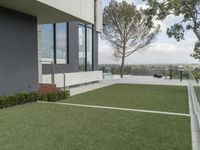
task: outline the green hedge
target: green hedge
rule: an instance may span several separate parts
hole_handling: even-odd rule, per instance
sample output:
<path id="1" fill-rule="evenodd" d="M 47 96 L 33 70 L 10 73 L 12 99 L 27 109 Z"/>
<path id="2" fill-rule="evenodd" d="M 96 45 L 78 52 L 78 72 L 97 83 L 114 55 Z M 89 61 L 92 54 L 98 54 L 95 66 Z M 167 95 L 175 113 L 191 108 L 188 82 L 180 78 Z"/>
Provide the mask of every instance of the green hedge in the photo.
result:
<path id="1" fill-rule="evenodd" d="M 13 106 L 18 105 L 34 102 L 39 101 L 46 101 L 53 102 L 69 98 L 70 94 L 69 91 L 59 91 L 61 92 L 54 93 L 43 95 L 38 94 L 37 92 L 27 93 L 23 93 L 7 96 L 0 96 L 0 108 L 5 108 Z"/>
<path id="2" fill-rule="evenodd" d="M 0 99 L 0 108 L 5 108 L 17 105 L 19 105 L 32 102 L 36 102 L 38 99 L 38 94 L 35 92 L 31 93 L 23 93 L 7 96 L 1 96 Z"/>
<path id="3" fill-rule="evenodd" d="M 39 96 L 38 100 L 41 101 L 56 102 L 57 101 L 66 99 L 70 97 L 70 92 L 68 91 L 60 91 L 60 92 L 48 94 L 46 95 L 39 95 Z"/>

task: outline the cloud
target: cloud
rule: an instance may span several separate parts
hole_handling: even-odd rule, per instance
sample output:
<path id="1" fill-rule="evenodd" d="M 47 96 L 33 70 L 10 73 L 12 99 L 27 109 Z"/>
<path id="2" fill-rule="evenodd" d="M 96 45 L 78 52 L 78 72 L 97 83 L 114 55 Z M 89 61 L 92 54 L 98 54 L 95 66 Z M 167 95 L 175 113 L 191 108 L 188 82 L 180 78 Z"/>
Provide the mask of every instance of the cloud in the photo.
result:
<path id="1" fill-rule="evenodd" d="M 172 64 L 191 63 L 199 63 L 198 61 L 191 57 L 190 56 L 190 55 L 193 51 L 194 44 L 197 40 L 194 38 L 188 38 L 188 39 L 184 41 L 178 42 L 172 39 L 164 40 L 165 41 L 159 40 L 155 41 L 152 45 L 146 48 L 146 50 L 140 51 L 135 53 L 129 57 L 127 58 L 126 63 L 129 64 Z M 102 64 L 107 64 L 112 63 L 110 64 L 118 63 L 113 56 L 113 51 L 112 49 L 107 42 L 101 40 L 100 44 L 99 59 L 99 63 Z"/>

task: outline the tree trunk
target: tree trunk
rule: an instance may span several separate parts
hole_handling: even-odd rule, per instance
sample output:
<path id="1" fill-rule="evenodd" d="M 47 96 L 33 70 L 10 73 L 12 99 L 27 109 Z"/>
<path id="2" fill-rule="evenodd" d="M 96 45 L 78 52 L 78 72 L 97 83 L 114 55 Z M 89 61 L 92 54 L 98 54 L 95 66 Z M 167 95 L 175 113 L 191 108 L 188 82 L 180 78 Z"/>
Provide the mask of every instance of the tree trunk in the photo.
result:
<path id="1" fill-rule="evenodd" d="M 124 74 L 124 69 L 125 55 L 125 50 L 123 50 L 123 54 L 121 64 L 120 75 L 122 79 Z"/>
<path id="2" fill-rule="evenodd" d="M 195 30 L 193 30 L 195 34 L 199 41 L 200 41 L 200 35 L 198 31 L 194 29 Z"/>
<path id="3" fill-rule="evenodd" d="M 121 66 L 120 70 L 120 74 L 121 78 L 123 78 L 124 72 L 124 58 L 122 58 Z"/>

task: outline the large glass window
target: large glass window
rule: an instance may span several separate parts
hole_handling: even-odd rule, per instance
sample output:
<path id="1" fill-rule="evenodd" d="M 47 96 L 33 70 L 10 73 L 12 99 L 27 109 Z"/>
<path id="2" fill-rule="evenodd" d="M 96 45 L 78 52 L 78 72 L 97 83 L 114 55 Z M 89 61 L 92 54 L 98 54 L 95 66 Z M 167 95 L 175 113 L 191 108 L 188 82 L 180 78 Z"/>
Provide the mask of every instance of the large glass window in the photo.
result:
<path id="1" fill-rule="evenodd" d="M 86 48 L 87 52 L 87 71 L 91 71 L 92 69 L 92 60 L 93 56 L 92 58 L 93 44 L 93 38 L 92 40 L 93 36 L 93 32 L 91 28 L 87 28 L 87 50 Z"/>
<path id="2" fill-rule="evenodd" d="M 55 60 L 54 59 L 54 43 L 53 36 L 54 38 L 53 33 L 53 26 L 52 24 L 48 24 L 46 25 L 42 25 L 38 28 L 40 29 L 39 34 L 39 41 L 40 41 L 39 45 L 41 50 L 42 60 L 42 61 L 46 62 Z"/>
<path id="3" fill-rule="evenodd" d="M 40 25 L 39 28 L 40 30 L 38 35 L 40 48 L 42 55 L 42 59 L 43 63 L 49 62 L 53 62 L 59 64 L 65 64 L 69 61 L 67 60 L 68 56 L 68 50 L 67 46 L 68 42 L 67 43 L 68 32 L 67 27 L 68 29 L 67 23 L 58 23 L 56 24 L 52 24 Z"/>
<path id="4" fill-rule="evenodd" d="M 86 41 L 85 37 L 85 33 L 86 35 L 85 30 L 85 26 L 79 25 L 79 71 L 85 71 L 86 69 L 85 61 L 86 57 L 86 53 L 85 48 L 86 50 L 86 46 L 85 43 L 86 45 L 85 39 Z"/>
<path id="5" fill-rule="evenodd" d="M 59 64 L 66 64 L 67 62 L 67 24 L 65 23 L 60 23 L 56 24 L 56 63 Z"/>
<path id="6" fill-rule="evenodd" d="M 79 71 L 92 71 L 93 69 L 93 59 L 92 61 L 93 57 L 93 32 L 92 25 L 84 25 L 80 24 L 79 27 Z"/>

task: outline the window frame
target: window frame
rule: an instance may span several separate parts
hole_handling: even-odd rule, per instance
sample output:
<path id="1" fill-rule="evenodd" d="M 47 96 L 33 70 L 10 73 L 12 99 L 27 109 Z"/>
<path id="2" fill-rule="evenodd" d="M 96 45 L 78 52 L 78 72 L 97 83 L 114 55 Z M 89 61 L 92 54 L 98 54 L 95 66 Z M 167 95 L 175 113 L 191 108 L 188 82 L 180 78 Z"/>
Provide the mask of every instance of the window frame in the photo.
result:
<path id="1" fill-rule="evenodd" d="M 56 36 L 57 32 L 56 27 L 56 23 L 52 23 L 54 24 L 43 24 L 46 25 L 52 25 L 53 31 L 52 30 L 53 34 L 52 32 L 53 36 L 53 42 L 52 40 L 53 44 L 52 42 L 53 46 L 53 55 L 52 62 L 56 64 L 57 64 L 57 40 Z M 66 27 L 65 25 L 66 29 L 66 63 L 60 63 L 57 65 L 62 65 L 69 64 L 70 59 L 69 54 L 69 23 L 67 22 L 63 22 L 61 23 L 65 23 Z"/>
<path id="2" fill-rule="evenodd" d="M 85 70 L 84 70 L 85 72 L 90 71 L 94 71 L 94 25 L 90 24 L 86 24 L 80 23 L 78 25 L 78 30 L 81 25 L 84 29 L 85 35 L 85 59 L 84 57 L 85 61 Z M 91 67 L 93 69 L 89 70 L 88 71 L 88 67 L 87 60 L 88 60 L 87 57 L 88 49 L 87 51 L 88 45 L 87 38 L 88 34 L 87 33 L 87 29 L 91 29 L 92 31 L 92 38 L 91 36 L 92 42 L 92 49 L 91 51 L 92 55 L 91 53 L 92 58 L 91 59 L 92 61 L 91 64 L 92 62 Z M 78 36 L 79 38 L 79 35 Z"/>

